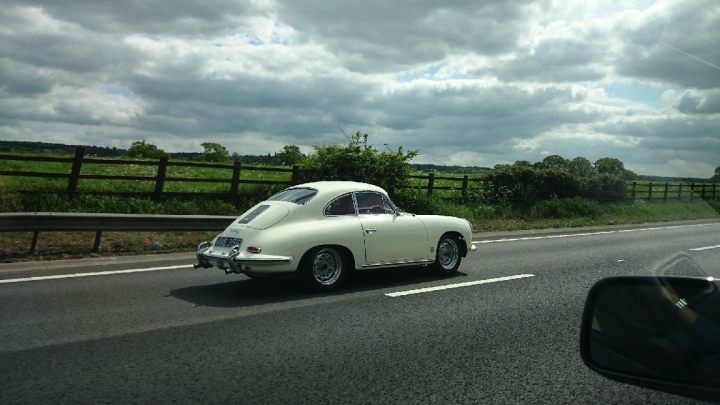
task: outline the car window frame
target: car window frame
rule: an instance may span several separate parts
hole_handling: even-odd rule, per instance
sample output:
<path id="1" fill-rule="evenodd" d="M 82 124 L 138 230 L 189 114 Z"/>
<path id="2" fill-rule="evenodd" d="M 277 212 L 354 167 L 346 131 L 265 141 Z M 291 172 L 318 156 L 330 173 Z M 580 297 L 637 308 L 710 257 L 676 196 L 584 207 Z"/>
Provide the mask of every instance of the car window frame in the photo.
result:
<path id="1" fill-rule="evenodd" d="M 360 215 L 368 215 L 372 216 L 385 215 L 395 215 L 389 212 L 385 206 L 386 201 L 391 204 L 389 204 L 396 212 L 396 207 L 391 203 L 389 199 L 384 193 L 374 190 L 359 190 L 354 192 L 354 194 L 361 193 L 371 193 L 380 195 L 382 200 L 383 204 L 384 213 L 361 213 L 357 204 L 357 196 L 354 197 L 356 204 L 356 212 Z"/>
<path id="2" fill-rule="evenodd" d="M 276 193 L 264 201 L 269 201 L 286 202 L 298 205 L 299 206 L 306 205 L 310 201 L 314 199 L 319 194 L 319 190 L 315 188 L 311 187 L 290 187 Z M 289 190 L 312 190 L 315 192 L 313 196 L 308 199 L 301 204 L 292 201 L 278 200 L 272 200 L 272 198 Z"/>
<path id="3" fill-rule="evenodd" d="M 350 192 L 341 195 L 334 198 L 324 206 L 323 211 L 322 209 L 323 216 L 328 217 L 337 217 L 358 216 L 359 212 L 354 192 Z M 328 207 L 334 202 L 349 195 L 351 196 L 353 202 L 354 214 L 329 215 L 326 212 Z"/>

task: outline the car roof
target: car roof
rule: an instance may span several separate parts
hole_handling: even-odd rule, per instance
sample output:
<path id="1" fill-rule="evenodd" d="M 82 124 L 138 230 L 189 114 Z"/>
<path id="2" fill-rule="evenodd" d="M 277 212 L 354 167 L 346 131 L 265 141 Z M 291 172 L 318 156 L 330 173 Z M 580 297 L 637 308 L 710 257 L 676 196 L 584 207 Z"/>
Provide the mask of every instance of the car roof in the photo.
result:
<path id="1" fill-rule="evenodd" d="M 377 186 L 365 183 L 348 181 L 323 181 L 319 182 L 307 183 L 291 187 L 292 189 L 301 188 L 312 188 L 318 190 L 318 197 L 325 198 L 331 198 L 346 193 L 358 191 L 373 191 L 386 194 L 385 190 Z"/>

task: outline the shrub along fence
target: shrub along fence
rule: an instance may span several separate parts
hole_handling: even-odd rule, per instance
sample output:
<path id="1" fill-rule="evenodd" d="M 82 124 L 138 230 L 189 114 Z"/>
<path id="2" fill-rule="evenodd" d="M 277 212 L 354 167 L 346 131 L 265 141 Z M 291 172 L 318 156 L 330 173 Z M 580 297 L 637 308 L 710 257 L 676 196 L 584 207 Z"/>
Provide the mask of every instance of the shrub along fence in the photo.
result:
<path id="1" fill-rule="evenodd" d="M 169 161 L 165 158 L 155 161 L 120 160 L 85 158 L 85 147 L 77 147 L 74 158 L 40 157 L 8 155 L 0 155 L 0 160 L 73 163 L 69 173 L 28 172 L 24 171 L 0 171 L 0 176 L 12 176 L 68 179 L 67 188 L 64 193 L 70 198 L 78 194 L 96 194 L 120 196 L 149 197 L 159 202 L 164 197 L 194 198 L 199 197 L 211 197 L 228 200 L 237 205 L 239 184 L 296 185 L 303 180 L 313 178 L 312 173 L 295 166 L 291 168 L 278 168 L 243 166 L 239 161 L 232 164 L 219 164 Z M 616 201 L 620 199 L 642 199 L 652 201 L 674 199 L 717 199 L 718 195 L 715 184 L 669 184 L 640 184 L 634 181 L 624 196 L 618 194 L 617 190 L 603 189 L 600 184 L 588 184 L 587 197 L 601 201 Z M 455 198 L 466 198 L 471 190 L 496 196 L 503 193 L 507 196 L 506 201 L 518 202 L 524 199 L 526 185 L 518 184 L 514 186 L 515 190 L 508 191 L 512 184 L 491 184 L 481 178 L 437 176 L 433 172 L 423 176 L 418 175 L 409 177 L 416 180 L 427 180 L 426 185 L 397 186 L 401 189 L 408 189 L 426 191 L 427 197 L 437 195 L 435 191 L 449 191 L 458 193 Z M 154 191 L 146 192 L 85 191 L 81 192 L 77 191 L 78 182 L 85 179 L 114 181 L 121 180 L 147 181 L 155 183 Z M 137 176 L 86 174 L 81 173 L 84 164 L 115 165 L 140 165 L 157 167 L 156 176 Z M 177 166 L 232 170 L 232 176 L 228 178 L 205 178 L 171 177 L 166 176 L 167 167 Z M 227 193 L 205 192 L 172 192 L 164 191 L 166 182 L 196 182 L 229 184 L 230 188 Z M 289 174 L 289 180 L 262 180 L 242 179 L 240 174 L 245 171 L 285 172 Z M 543 185 L 542 194 L 546 197 L 556 195 L 560 197 L 573 193 L 564 182 L 552 179 Z M 442 186 L 435 183 L 442 180 Z"/>

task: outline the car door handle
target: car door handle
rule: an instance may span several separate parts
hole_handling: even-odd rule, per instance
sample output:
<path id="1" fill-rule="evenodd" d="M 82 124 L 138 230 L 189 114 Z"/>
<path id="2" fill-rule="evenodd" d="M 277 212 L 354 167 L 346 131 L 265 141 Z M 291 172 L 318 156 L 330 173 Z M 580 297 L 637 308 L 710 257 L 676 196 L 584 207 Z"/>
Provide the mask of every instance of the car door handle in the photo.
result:
<path id="1" fill-rule="evenodd" d="M 364 231 L 369 234 L 370 233 L 375 233 L 377 230 L 373 228 L 369 228 Z"/>

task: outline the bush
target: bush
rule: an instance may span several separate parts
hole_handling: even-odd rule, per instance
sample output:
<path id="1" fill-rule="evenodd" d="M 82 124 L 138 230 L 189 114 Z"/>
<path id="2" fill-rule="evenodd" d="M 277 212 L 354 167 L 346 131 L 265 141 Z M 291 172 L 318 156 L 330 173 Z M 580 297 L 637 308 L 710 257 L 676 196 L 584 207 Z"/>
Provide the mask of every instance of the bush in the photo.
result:
<path id="1" fill-rule="evenodd" d="M 408 162 L 418 155 L 417 151 L 404 152 L 401 145 L 396 152 L 390 151 L 379 151 L 366 143 L 368 135 L 358 132 L 352 136 L 347 146 L 338 144 L 314 146 L 314 151 L 303 161 L 302 168 L 313 171 L 313 178 L 329 181 L 336 180 L 363 182 L 376 185 L 385 189 L 392 194 L 397 186 L 406 184 L 414 167 Z"/>
<path id="2" fill-rule="evenodd" d="M 210 142 L 205 142 L 200 145 L 204 148 L 204 152 L 199 156 L 199 160 L 205 162 L 226 162 L 231 160 L 229 152 L 226 147 L 218 143 Z"/>
<path id="3" fill-rule="evenodd" d="M 439 198 L 430 196 L 428 197 L 425 190 L 417 190 L 406 189 L 402 190 L 398 190 L 394 195 L 393 202 L 404 212 L 423 215 L 427 214 L 436 215 L 445 215 L 443 207 L 443 203 Z"/>
<path id="4" fill-rule="evenodd" d="M 127 156 L 133 158 L 158 159 L 165 157 L 170 157 L 170 154 L 152 144 L 148 143 L 144 140 L 141 141 L 133 142 L 131 147 L 127 150 Z"/>
<path id="5" fill-rule="evenodd" d="M 17 205 L 15 193 L 12 192 L 11 188 L 2 182 L 2 179 L 0 179 L 0 212 L 17 212 Z"/>
<path id="6" fill-rule="evenodd" d="M 537 218 L 561 218 L 584 217 L 595 218 L 600 217 L 603 213 L 602 208 L 597 201 L 590 200 L 579 197 L 565 198 L 566 199 L 554 198 L 549 200 L 539 201 L 533 208 L 533 216 Z"/>
<path id="7" fill-rule="evenodd" d="M 620 175 L 606 174 L 600 174 L 580 179 L 580 196 L 590 199 L 594 199 L 600 201 L 619 201 L 625 199 L 627 192 L 627 185 L 625 180 Z"/>

